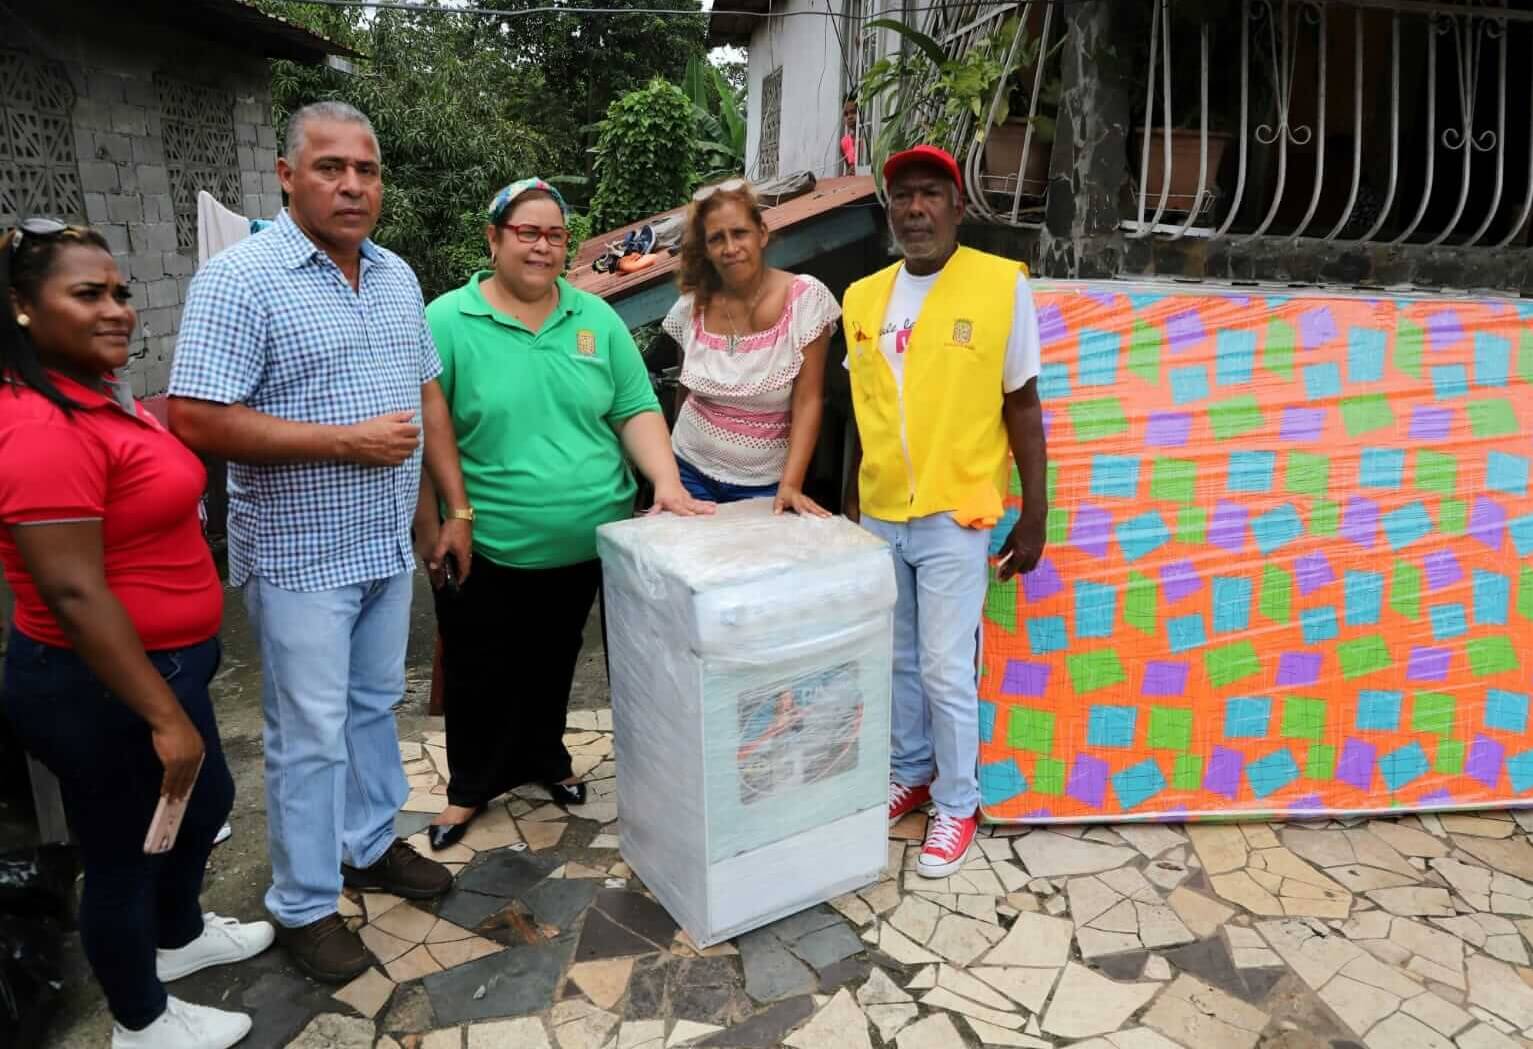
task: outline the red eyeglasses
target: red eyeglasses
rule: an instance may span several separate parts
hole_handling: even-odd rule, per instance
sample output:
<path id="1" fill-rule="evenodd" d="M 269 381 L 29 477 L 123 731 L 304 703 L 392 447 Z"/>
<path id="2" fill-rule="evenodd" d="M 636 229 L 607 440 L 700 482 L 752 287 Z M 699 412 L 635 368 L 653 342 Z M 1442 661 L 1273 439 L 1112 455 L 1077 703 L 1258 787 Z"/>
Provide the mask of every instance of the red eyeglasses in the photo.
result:
<path id="1" fill-rule="evenodd" d="M 534 244 L 540 239 L 546 239 L 551 247 L 559 248 L 565 246 L 569 240 L 569 230 L 561 226 L 552 226 L 546 227 L 533 224 L 508 224 L 502 227 L 513 233 L 519 242 L 525 244 Z"/>

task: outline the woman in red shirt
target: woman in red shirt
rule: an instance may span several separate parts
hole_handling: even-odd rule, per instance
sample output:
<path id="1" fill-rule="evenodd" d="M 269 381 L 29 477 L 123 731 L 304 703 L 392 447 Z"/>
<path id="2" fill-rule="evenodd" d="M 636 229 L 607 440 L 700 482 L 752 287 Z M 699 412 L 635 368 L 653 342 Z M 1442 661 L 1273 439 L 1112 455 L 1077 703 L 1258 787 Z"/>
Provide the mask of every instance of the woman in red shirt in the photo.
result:
<path id="1" fill-rule="evenodd" d="M 199 897 L 211 843 L 232 805 L 233 781 L 224 759 L 208 689 L 220 658 L 221 584 L 201 532 L 199 506 L 206 478 L 201 462 L 162 427 L 113 376 L 126 363 L 136 318 L 127 288 L 103 238 L 92 230 L 32 219 L 0 238 L 0 565 L 16 596 L 14 629 L 6 652 L 0 708 L 29 752 L 56 775 L 86 875 L 79 915 L 83 946 L 115 1019 L 112 1049 L 226 1049 L 250 1031 L 249 1017 L 171 999 L 162 984 L 206 967 L 251 957 L 272 943 L 273 929 L 265 922 L 244 924 L 200 912 Z M 146 836 L 161 795 L 189 802 L 175 844 L 167 853 L 146 854 Z"/>

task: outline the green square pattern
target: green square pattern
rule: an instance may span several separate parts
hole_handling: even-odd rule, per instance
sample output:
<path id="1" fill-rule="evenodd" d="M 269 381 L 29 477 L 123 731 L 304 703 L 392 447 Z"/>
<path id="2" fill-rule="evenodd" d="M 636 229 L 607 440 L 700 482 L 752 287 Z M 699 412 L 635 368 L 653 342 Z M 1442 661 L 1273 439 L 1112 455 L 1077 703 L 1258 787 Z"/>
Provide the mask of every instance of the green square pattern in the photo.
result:
<path id="1" fill-rule="evenodd" d="M 1192 504 L 1196 498 L 1197 463 L 1193 460 L 1158 458 L 1153 461 L 1151 481 L 1151 497 L 1157 500 L 1182 504 Z"/>
<path id="2" fill-rule="evenodd" d="M 1323 537 L 1331 537 L 1338 533 L 1340 504 L 1333 500 L 1317 499 L 1312 506 L 1310 521 L 1310 530 L 1313 535 Z"/>
<path id="3" fill-rule="evenodd" d="M 1454 494 L 1457 486 L 1458 459 L 1450 454 L 1423 449 L 1416 451 L 1414 481 L 1418 488 L 1448 496 Z"/>
<path id="4" fill-rule="evenodd" d="M 1065 763 L 1058 759 L 1040 757 L 1035 762 L 1032 786 L 1035 792 L 1044 795 L 1055 796 L 1062 795 L 1064 790 L 1066 771 Z"/>
<path id="5" fill-rule="evenodd" d="M 1477 439 L 1484 439 L 1516 435 L 1518 429 L 1518 422 L 1512 403 L 1506 399 L 1490 399 L 1481 401 L 1470 402 L 1466 408 L 1473 436 Z"/>
<path id="6" fill-rule="evenodd" d="M 1046 522 L 1046 538 L 1048 543 L 1052 545 L 1062 545 L 1067 542 L 1069 533 L 1070 511 L 1061 507 L 1050 506 Z"/>
<path id="7" fill-rule="evenodd" d="M 987 589 L 984 608 L 984 617 L 987 621 L 1013 634 L 1017 631 L 1018 577 L 1014 577 L 1004 583 L 993 581 Z"/>
<path id="8" fill-rule="evenodd" d="M 1469 509 L 1466 500 L 1451 498 L 1444 498 L 1440 501 L 1438 517 L 1440 533 L 1449 536 L 1462 536 L 1467 530 Z"/>
<path id="9" fill-rule="evenodd" d="M 1525 328 L 1522 332 L 1519 341 L 1518 364 L 1518 373 L 1524 382 L 1533 384 L 1533 332 Z"/>
<path id="10" fill-rule="evenodd" d="M 1069 414 L 1077 439 L 1083 442 L 1095 441 L 1122 434 L 1130 428 L 1119 398 L 1110 397 L 1077 401 L 1069 404 Z"/>
<path id="11" fill-rule="evenodd" d="M 1184 751 L 1190 748 L 1192 732 L 1193 712 L 1189 709 L 1157 706 L 1151 708 L 1148 733 L 1148 746 L 1153 749 Z"/>
<path id="12" fill-rule="evenodd" d="M 1136 570 L 1130 570 L 1125 593 L 1124 620 L 1127 625 L 1147 635 L 1153 636 L 1157 629 L 1157 605 L 1158 585 L 1154 579 Z"/>
<path id="13" fill-rule="evenodd" d="M 1203 545 L 1206 541 L 1208 522 L 1208 512 L 1205 507 L 1193 506 L 1185 506 L 1178 511 L 1175 537 L 1177 542 L 1192 545 Z"/>
<path id="14" fill-rule="evenodd" d="M 1296 339 L 1295 327 L 1285 321 L 1274 319 L 1268 323 L 1262 358 L 1262 367 L 1267 371 L 1287 381 L 1292 381 Z"/>
<path id="15" fill-rule="evenodd" d="M 1533 620 L 1533 567 L 1525 566 L 1520 570 L 1516 606 L 1518 614 L 1527 620 Z"/>
<path id="16" fill-rule="evenodd" d="M 1462 772 L 1465 758 L 1465 742 L 1458 739 L 1443 739 L 1438 742 L 1436 759 L 1434 770 L 1441 774 L 1455 775 Z"/>
<path id="17" fill-rule="evenodd" d="M 1424 328 L 1402 317 L 1398 322 L 1395 343 L 1394 361 L 1396 369 L 1409 376 L 1420 379 L 1422 375 L 1422 353 L 1425 340 Z"/>
<path id="18" fill-rule="evenodd" d="M 1452 730 L 1456 707 L 1455 697 L 1449 693 L 1429 692 L 1421 692 L 1414 696 L 1411 725 L 1412 731 L 1447 736 Z"/>
<path id="19" fill-rule="evenodd" d="M 1308 778 L 1320 781 L 1330 780 L 1333 776 L 1336 757 L 1336 749 L 1333 745 L 1325 744 L 1312 744 L 1309 748 L 1307 756 L 1305 774 Z"/>
<path id="20" fill-rule="evenodd" d="M 1028 750 L 1046 757 L 1051 750 L 1055 726 L 1055 716 L 1052 712 L 1021 706 L 1012 706 L 1009 712 L 1007 744 L 1013 749 Z"/>
<path id="21" fill-rule="evenodd" d="M 1138 376 L 1152 386 L 1159 386 L 1160 354 L 1163 335 L 1154 327 L 1142 321 L 1136 321 L 1129 343 L 1127 368 L 1129 372 Z"/>
<path id="22" fill-rule="evenodd" d="M 1349 436 L 1354 437 L 1391 427 L 1396 420 L 1386 394 L 1366 394 L 1341 399 L 1341 410 L 1344 424 Z"/>
<path id="23" fill-rule="evenodd" d="M 1249 434 L 1261 428 L 1265 420 L 1259 403 L 1255 395 L 1244 395 L 1209 405 L 1207 412 L 1212 432 L 1216 440 L 1222 441 Z"/>
<path id="24" fill-rule="evenodd" d="M 1326 704 L 1323 700 L 1292 696 L 1284 698 L 1281 735 L 1285 737 L 1318 741 L 1323 738 Z"/>
<path id="25" fill-rule="evenodd" d="M 1045 487 L 1047 500 L 1051 505 L 1054 504 L 1060 467 L 1058 461 L 1047 463 L 1046 470 Z"/>
<path id="26" fill-rule="evenodd" d="M 1422 570 L 1413 563 L 1398 559 L 1394 564 L 1390 589 L 1389 607 L 1399 615 L 1409 619 L 1419 619 L 1421 615 L 1421 603 L 1420 598 L 1423 580 Z"/>
<path id="27" fill-rule="evenodd" d="M 1297 494 L 1308 495 L 1317 498 L 1323 496 L 1328 489 L 1330 461 L 1328 456 L 1296 451 L 1288 453 L 1285 475 L 1287 492 Z"/>
<path id="28" fill-rule="evenodd" d="M 1253 643 L 1249 641 L 1240 641 L 1232 644 L 1210 649 L 1205 652 L 1205 667 L 1210 680 L 1216 687 L 1223 687 L 1234 682 L 1259 673 L 1261 668 L 1260 661 Z"/>
<path id="29" fill-rule="evenodd" d="M 1195 791 L 1201 789 L 1203 769 L 1203 759 L 1195 754 L 1186 753 L 1177 755 L 1174 761 L 1172 783 L 1174 790 Z"/>
<path id="30" fill-rule="evenodd" d="M 1349 680 L 1386 669 L 1391 665 L 1390 653 L 1383 635 L 1368 635 L 1338 644 L 1337 652 L 1343 678 Z"/>
<path id="31" fill-rule="evenodd" d="M 1068 655 L 1066 661 L 1068 670 L 1076 695 L 1083 695 L 1127 681 L 1127 677 L 1116 651 L 1109 649 L 1093 652 Z"/>
<path id="32" fill-rule="evenodd" d="M 1292 619 L 1292 597 L 1294 589 L 1294 580 L 1291 572 L 1270 561 L 1264 565 L 1259 606 L 1259 610 L 1262 615 L 1273 622 L 1286 623 Z"/>
<path id="33" fill-rule="evenodd" d="M 1519 661 L 1511 639 L 1505 635 L 1493 635 L 1471 639 L 1465 645 L 1473 676 L 1480 677 L 1514 671 L 1519 668 Z"/>
<path id="34" fill-rule="evenodd" d="M 1008 495 L 1019 498 L 1022 494 L 1022 488 L 1020 474 L 1018 469 L 1014 463 L 1011 467 L 1008 485 Z"/>

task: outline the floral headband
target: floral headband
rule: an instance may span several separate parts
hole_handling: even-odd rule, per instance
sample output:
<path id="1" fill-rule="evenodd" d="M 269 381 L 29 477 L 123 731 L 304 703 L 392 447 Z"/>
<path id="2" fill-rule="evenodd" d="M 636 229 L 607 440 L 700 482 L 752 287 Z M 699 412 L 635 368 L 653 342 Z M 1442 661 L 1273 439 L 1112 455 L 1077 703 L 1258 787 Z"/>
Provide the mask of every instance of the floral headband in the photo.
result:
<path id="1" fill-rule="evenodd" d="M 518 197 L 530 191 L 538 190 L 549 194 L 561 210 L 561 214 L 567 217 L 569 209 L 562 196 L 556 188 L 547 182 L 537 177 L 531 177 L 514 182 L 501 189 L 494 197 L 489 205 L 488 216 L 491 225 L 499 225 L 503 217 Z"/>

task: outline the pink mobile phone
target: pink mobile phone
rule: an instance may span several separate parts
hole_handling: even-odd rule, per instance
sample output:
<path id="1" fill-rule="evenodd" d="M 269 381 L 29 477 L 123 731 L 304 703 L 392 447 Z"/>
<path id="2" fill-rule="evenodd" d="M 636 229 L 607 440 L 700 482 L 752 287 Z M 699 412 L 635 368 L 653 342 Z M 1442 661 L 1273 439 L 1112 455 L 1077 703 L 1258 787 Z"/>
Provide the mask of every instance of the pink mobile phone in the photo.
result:
<path id="1" fill-rule="evenodd" d="M 144 845 L 145 854 L 153 855 L 167 852 L 174 846 L 190 797 L 190 790 L 177 801 L 172 801 L 162 793 L 151 821 Z M 198 774 L 200 774 L 201 762 L 199 761 Z M 192 780 L 195 784 L 196 774 Z"/>

